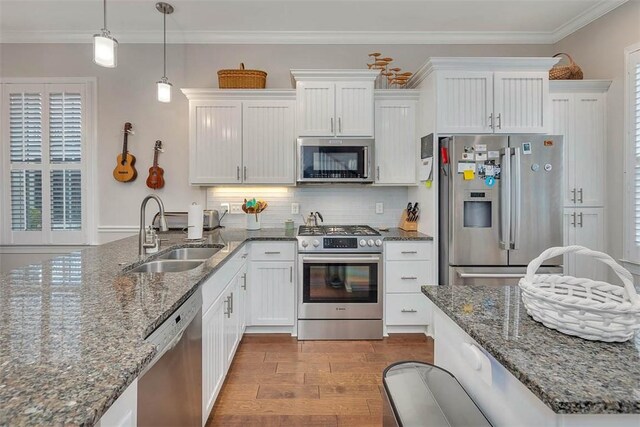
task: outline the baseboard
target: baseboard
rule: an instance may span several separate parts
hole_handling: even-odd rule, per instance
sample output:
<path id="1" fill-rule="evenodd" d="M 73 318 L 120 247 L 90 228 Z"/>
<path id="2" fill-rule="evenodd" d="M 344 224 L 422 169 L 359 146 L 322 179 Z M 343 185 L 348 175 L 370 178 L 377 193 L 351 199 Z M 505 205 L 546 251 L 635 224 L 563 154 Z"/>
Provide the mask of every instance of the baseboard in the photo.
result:
<path id="1" fill-rule="evenodd" d="M 432 336 L 429 326 L 425 325 L 388 325 L 386 327 L 385 336 L 388 336 L 389 334 L 402 333 L 421 333 L 427 336 Z"/>
<path id="2" fill-rule="evenodd" d="M 289 334 L 295 336 L 293 332 L 293 326 L 247 326 L 244 333 L 259 334 L 269 334 L 276 333 Z"/>

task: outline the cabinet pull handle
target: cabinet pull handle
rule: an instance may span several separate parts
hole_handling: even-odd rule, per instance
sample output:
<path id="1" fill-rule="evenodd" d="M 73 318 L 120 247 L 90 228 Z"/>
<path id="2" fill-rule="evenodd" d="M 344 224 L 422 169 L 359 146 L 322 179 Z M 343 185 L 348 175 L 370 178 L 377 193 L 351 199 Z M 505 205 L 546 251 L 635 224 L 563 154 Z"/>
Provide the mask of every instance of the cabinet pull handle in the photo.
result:
<path id="1" fill-rule="evenodd" d="M 342 126 L 341 117 L 339 117 L 338 120 L 338 124 L 339 132 L 342 133 Z"/>
<path id="2" fill-rule="evenodd" d="M 282 252 L 278 251 L 265 251 L 264 254 L 269 255 L 274 255 L 279 254 Z"/>
<path id="3" fill-rule="evenodd" d="M 248 255 L 248 253 L 246 253 L 241 256 L 242 259 L 246 259 Z"/>
<path id="4" fill-rule="evenodd" d="M 228 297 L 225 299 L 225 303 L 227 307 L 226 311 L 224 311 L 224 315 L 228 316 L 226 317 L 229 318 L 230 318 L 231 313 L 230 312 L 231 309 L 230 304 L 230 297 Z"/>
<path id="5" fill-rule="evenodd" d="M 247 273 L 244 273 L 242 277 L 243 278 L 243 282 L 242 289 L 245 290 L 247 289 Z"/>
<path id="6" fill-rule="evenodd" d="M 417 280 L 417 277 L 411 276 L 402 276 L 401 279 L 404 280 Z"/>
<path id="7" fill-rule="evenodd" d="M 377 178 L 376 178 L 379 182 L 380 178 L 380 168 L 378 165 L 376 168 L 376 172 Z"/>
<path id="8" fill-rule="evenodd" d="M 233 305 L 234 307 L 233 300 L 233 291 L 230 295 L 230 313 L 233 313 Z"/>
<path id="9" fill-rule="evenodd" d="M 240 166 L 237 166 L 237 180 L 240 181 Z"/>
<path id="10" fill-rule="evenodd" d="M 571 222 L 571 224 L 575 229 L 576 225 L 576 214 L 574 211 L 571 215 L 572 219 Z"/>
<path id="11" fill-rule="evenodd" d="M 489 125 L 491 129 L 494 129 L 494 124 L 493 113 L 491 113 L 489 117 Z"/>
<path id="12" fill-rule="evenodd" d="M 583 228 L 583 214 L 581 211 L 578 215 L 579 221 L 578 223 L 580 228 Z"/>
<path id="13" fill-rule="evenodd" d="M 578 195 L 579 195 L 578 199 L 579 203 L 583 203 L 583 188 L 580 188 L 578 191 Z"/>
<path id="14" fill-rule="evenodd" d="M 403 251 L 400 253 L 405 254 L 417 254 L 417 251 Z"/>
<path id="15" fill-rule="evenodd" d="M 334 133 L 334 119 L 332 118 L 330 119 L 331 129 L 331 133 Z"/>
<path id="16" fill-rule="evenodd" d="M 414 309 L 401 309 L 401 312 L 406 313 L 415 313 L 418 311 Z"/>
<path id="17" fill-rule="evenodd" d="M 571 199 L 572 203 L 575 203 L 576 201 L 576 190 L 574 187 L 571 191 L 572 194 Z"/>
<path id="18" fill-rule="evenodd" d="M 248 167 L 244 166 L 243 171 L 243 177 L 246 182 L 247 179 L 247 168 Z"/>
<path id="19" fill-rule="evenodd" d="M 501 113 L 498 113 L 497 118 L 498 123 L 497 125 L 498 129 L 501 129 Z"/>
<path id="20" fill-rule="evenodd" d="M 293 268 L 294 267 L 290 266 L 290 283 L 294 282 L 293 281 Z"/>

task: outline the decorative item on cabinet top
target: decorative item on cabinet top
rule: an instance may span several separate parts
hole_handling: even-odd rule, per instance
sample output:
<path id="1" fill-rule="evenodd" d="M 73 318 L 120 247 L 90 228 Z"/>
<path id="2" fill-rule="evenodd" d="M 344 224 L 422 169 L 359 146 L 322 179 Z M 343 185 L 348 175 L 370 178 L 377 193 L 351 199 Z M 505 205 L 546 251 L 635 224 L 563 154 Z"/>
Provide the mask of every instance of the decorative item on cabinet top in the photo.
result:
<path id="1" fill-rule="evenodd" d="M 392 68 L 388 68 L 392 61 L 393 63 L 393 58 L 387 57 L 381 57 L 382 54 L 378 52 L 374 52 L 367 55 L 372 58 L 373 63 L 367 64 L 369 69 L 377 69 L 381 70 L 380 76 L 376 81 L 376 88 L 381 89 L 402 88 L 406 87 L 408 81 L 413 74 L 410 72 L 401 72 L 401 68 L 396 67 Z"/>
<path id="2" fill-rule="evenodd" d="M 565 53 L 559 53 L 552 56 L 555 58 L 564 56 L 568 59 L 569 63 L 563 65 L 557 64 L 553 66 L 549 72 L 549 80 L 583 80 L 583 73 L 580 67 L 578 66 L 570 55 Z"/>
<path id="3" fill-rule="evenodd" d="M 260 70 L 253 70 L 245 69 L 244 63 L 241 63 L 239 69 L 223 69 L 218 71 L 218 78 L 219 88 L 224 89 L 264 89 L 266 86 L 266 81 L 267 73 Z"/>

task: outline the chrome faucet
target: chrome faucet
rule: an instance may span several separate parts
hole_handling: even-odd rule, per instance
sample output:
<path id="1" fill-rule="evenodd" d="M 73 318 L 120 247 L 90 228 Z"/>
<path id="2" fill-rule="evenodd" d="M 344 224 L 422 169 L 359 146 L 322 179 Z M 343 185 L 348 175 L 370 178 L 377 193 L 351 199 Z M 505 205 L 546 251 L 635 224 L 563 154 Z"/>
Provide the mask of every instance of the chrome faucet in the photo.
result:
<path id="1" fill-rule="evenodd" d="M 139 248 L 139 255 L 143 256 L 151 250 L 156 253 L 160 246 L 160 240 L 157 234 L 150 224 L 149 230 L 145 230 L 145 214 L 147 202 L 151 199 L 153 199 L 158 203 L 159 209 L 159 221 L 160 231 L 167 231 L 168 229 L 164 212 L 164 206 L 162 200 L 156 194 L 150 194 L 143 199 L 140 210 Z"/>
<path id="2" fill-rule="evenodd" d="M 305 225 L 310 226 L 314 225 L 313 226 L 317 227 L 318 225 L 318 217 L 322 223 L 323 222 L 323 218 L 320 212 L 315 211 L 317 212 L 310 212 L 310 213 L 306 221 L 305 220 Z"/>

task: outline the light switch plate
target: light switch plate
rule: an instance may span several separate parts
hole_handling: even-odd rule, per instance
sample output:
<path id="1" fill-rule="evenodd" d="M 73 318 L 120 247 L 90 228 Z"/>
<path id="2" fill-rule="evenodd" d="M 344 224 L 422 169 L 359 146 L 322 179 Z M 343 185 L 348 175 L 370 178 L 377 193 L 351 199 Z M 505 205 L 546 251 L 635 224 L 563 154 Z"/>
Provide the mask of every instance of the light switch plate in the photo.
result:
<path id="1" fill-rule="evenodd" d="M 242 211 L 242 203 L 231 203 L 230 206 L 230 214 L 241 214 L 245 213 Z"/>
<path id="2" fill-rule="evenodd" d="M 291 214 L 299 214 L 299 203 L 291 203 Z"/>
<path id="3" fill-rule="evenodd" d="M 377 201 L 375 210 L 376 214 L 383 214 L 384 212 L 384 206 L 383 202 L 378 202 Z"/>

